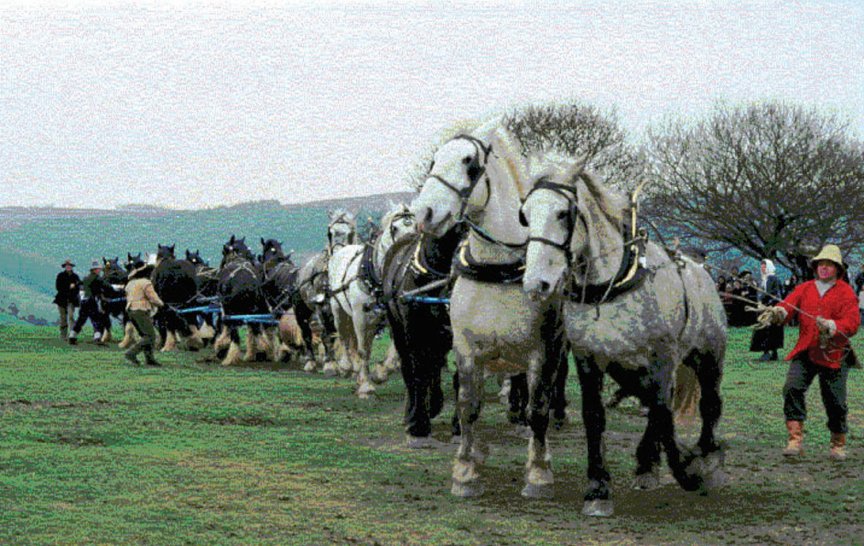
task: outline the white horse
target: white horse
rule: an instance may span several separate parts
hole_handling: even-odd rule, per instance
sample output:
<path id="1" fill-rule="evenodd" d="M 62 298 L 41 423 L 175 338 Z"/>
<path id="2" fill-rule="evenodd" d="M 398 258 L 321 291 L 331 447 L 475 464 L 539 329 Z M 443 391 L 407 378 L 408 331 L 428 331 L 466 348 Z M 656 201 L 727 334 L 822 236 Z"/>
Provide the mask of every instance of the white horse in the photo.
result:
<path id="1" fill-rule="evenodd" d="M 382 230 L 373 246 L 359 245 L 348 245 L 335 252 L 329 261 L 328 276 L 331 293 L 330 303 L 337 332 L 343 348 L 345 360 L 340 362 L 340 367 L 344 373 L 357 373 L 357 393 L 360 398 L 366 398 L 376 391 L 370 380 L 369 367 L 372 344 L 376 331 L 385 317 L 383 308 L 379 303 L 384 256 L 389 248 L 397 241 L 417 231 L 413 215 L 405 205 L 398 205 L 382 218 Z"/>
<path id="2" fill-rule="evenodd" d="M 474 425 L 480 415 L 485 371 L 528 373 L 528 420 L 532 435 L 529 445 L 524 497 L 546 497 L 551 483 L 551 459 L 546 436 L 552 390 L 563 360 L 563 333 L 558 302 L 533 300 L 521 288 L 521 274 L 528 230 L 517 222 L 521 201 L 529 189 L 529 166 L 521 155 L 521 144 L 502 127 L 496 126 L 487 131 L 479 130 L 473 135 L 459 135 L 437 149 L 422 191 L 412 206 L 422 231 L 433 236 L 442 236 L 457 222 L 468 221 L 471 230 L 453 265 L 459 274 L 452 289 L 450 315 L 460 384 L 457 405 L 460 417 L 461 439 L 452 474 L 452 494 L 464 497 L 482 494 L 479 469 L 484 457 L 476 439 Z"/>
<path id="3" fill-rule="evenodd" d="M 719 485 L 722 480 L 722 450 L 715 440 L 714 429 L 720 417 L 722 405 L 719 392 L 726 341 L 725 314 L 711 278 L 703 268 L 683 255 L 672 258 L 659 246 L 650 242 L 634 228 L 637 221 L 635 194 L 630 203 L 606 190 L 599 181 L 575 164 L 568 170 L 539 181 L 523 205 L 522 220 L 530 229 L 523 289 L 537 301 L 563 301 L 566 330 L 579 373 L 588 448 L 588 488 L 582 513 L 597 516 L 612 515 L 613 509 L 602 441 L 605 424 L 604 407 L 600 398 L 605 371 L 649 408 L 647 428 L 637 451 L 636 488 L 649 489 L 659 485 L 658 473 L 662 446 L 675 479 L 686 491 Z M 676 441 L 673 413 L 673 386 L 676 400 L 700 390 L 701 435 L 694 453 L 680 448 Z"/>
<path id="4" fill-rule="evenodd" d="M 328 211 L 327 245 L 324 250 L 310 258 L 301 268 L 298 274 L 298 289 L 292 301 L 297 322 L 302 334 L 305 357 L 304 371 L 313 372 L 321 365 L 323 373 L 328 376 L 334 376 L 338 374 L 335 360 L 337 351 L 336 334 L 327 292 L 329 288 L 327 277 L 329 261 L 335 251 L 346 246 L 357 244 L 356 220 L 354 215 L 343 209 Z M 315 345 L 312 327 L 312 320 L 317 320 L 321 330 L 320 340 L 324 347 L 324 355 L 320 354 Z"/>

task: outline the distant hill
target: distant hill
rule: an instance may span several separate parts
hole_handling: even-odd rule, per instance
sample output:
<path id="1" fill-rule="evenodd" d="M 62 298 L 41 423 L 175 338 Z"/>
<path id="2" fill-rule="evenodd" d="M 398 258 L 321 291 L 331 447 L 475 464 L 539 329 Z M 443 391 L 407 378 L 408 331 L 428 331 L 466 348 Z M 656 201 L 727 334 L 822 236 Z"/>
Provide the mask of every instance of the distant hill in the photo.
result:
<path id="1" fill-rule="evenodd" d="M 275 238 L 283 242 L 287 250 L 292 248 L 299 263 L 323 247 L 326 240 L 327 210 L 343 208 L 356 213 L 361 227 L 368 216 L 378 219 L 386 210 L 390 202 L 408 202 L 415 196 L 411 191 L 389 194 L 284 205 L 276 201 L 262 201 L 203 210 L 177 210 L 141 205 L 126 205 L 113 210 L 85 209 L 0 207 L 0 314 L 8 314 L 11 304 L 20 318 L 32 315 L 32 320 L 55 321 L 52 303 L 54 279 L 62 261 L 69 257 L 76 263 L 79 274 L 86 274 L 90 260 L 117 256 L 125 258 L 127 252 L 155 252 L 158 244 L 175 244 L 180 257 L 186 249 L 199 250 L 213 265 L 218 265 L 222 245 L 232 234 L 245 238 L 251 249 L 260 252 L 260 238 Z"/>

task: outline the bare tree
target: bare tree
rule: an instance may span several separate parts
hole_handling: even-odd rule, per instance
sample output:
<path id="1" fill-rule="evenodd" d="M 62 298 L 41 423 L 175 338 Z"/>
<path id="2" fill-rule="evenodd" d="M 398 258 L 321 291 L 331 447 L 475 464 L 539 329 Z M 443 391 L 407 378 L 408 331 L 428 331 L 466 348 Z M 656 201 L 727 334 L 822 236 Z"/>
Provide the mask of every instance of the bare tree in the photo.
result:
<path id="1" fill-rule="evenodd" d="M 629 142 L 614 110 L 605 112 L 592 105 L 573 103 L 564 103 L 541 106 L 529 106 L 516 109 L 504 117 L 503 122 L 506 128 L 520 140 L 526 153 L 535 152 L 554 151 L 574 157 L 586 157 L 590 168 L 608 184 L 619 189 L 630 189 L 639 183 L 644 175 L 647 163 L 642 153 Z"/>
<path id="2" fill-rule="evenodd" d="M 684 239 L 696 239 L 714 244 L 715 249 L 734 247 L 756 259 L 769 258 L 800 274 L 806 273 L 807 258 L 824 243 L 836 243 L 847 252 L 864 241 L 864 145 L 850 136 L 848 123 L 834 115 L 781 103 L 767 103 L 740 107 L 719 106 L 709 119 L 693 124 L 674 122 L 651 134 L 650 157 L 653 175 L 645 211 L 660 222 L 662 229 Z"/>

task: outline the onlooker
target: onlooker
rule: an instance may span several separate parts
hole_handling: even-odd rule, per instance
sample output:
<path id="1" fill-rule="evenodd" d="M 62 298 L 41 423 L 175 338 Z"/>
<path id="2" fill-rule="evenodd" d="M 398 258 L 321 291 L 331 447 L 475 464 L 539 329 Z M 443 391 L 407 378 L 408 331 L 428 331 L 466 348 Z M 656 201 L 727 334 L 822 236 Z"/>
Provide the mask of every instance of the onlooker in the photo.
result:
<path id="1" fill-rule="evenodd" d="M 91 265 L 90 272 L 82 282 L 84 297 L 82 301 L 78 319 L 75 323 L 69 339 L 71 345 L 77 344 L 77 336 L 89 318 L 94 329 L 94 339 L 98 344 L 102 344 L 101 333 L 104 327 L 105 318 L 101 306 L 101 298 L 106 292 L 107 285 L 101 275 L 102 265 L 99 260 L 94 260 Z"/>
<path id="2" fill-rule="evenodd" d="M 847 409 L 847 377 L 849 368 L 858 364 L 849 342 L 859 329 L 861 319 L 858 310 L 858 301 L 851 286 L 842 280 L 843 265 L 841 252 L 836 245 L 826 245 L 811 262 L 817 277 L 800 285 L 781 303 L 764 311 L 760 318 L 760 324 L 780 324 L 797 314 L 800 321 L 799 340 L 786 359 L 790 364 L 783 393 L 788 442 L 783 454 L 791 457 L 800 456 L 803 452 L 804 422 L 806 418 L 805 394 L 815 377 L 819 377 L 820 389 L 828 420 L 828 427 L 831 433 L 829 458 L 840 461 L 846 459 Z"/>
<path id="3" fill-rule="evenodd" d="M 68 332 L 70 328 L 75 322 L 75 310 L 78 306 L 80 302 L 80 297 L 81 279 L 73 270 L 76 265 L 67 259 L 61 266 L 63 269 L 57 276 L 55 281 L 56 295 L 53 301 L 58 307 L 59 315 L 60 318 L 59 323 L 61 339 L 65 342 L 68 338 Z"/>
<path id="4" fill-rule="evenodd" d="M 754 330 L 751 340 L 750 351 L 754 352 L 763 351 L 759 361 L 778 361 L 778 349 L 783 348 L 784 336 L 783 324 L 774 325 Z M 771 260 L 763 259 L 760 265 L 760 285 L 759 302 L 768 306 L 776 305 L 782 298 L 782 286 L 776 274 L 775 266 Z"/>

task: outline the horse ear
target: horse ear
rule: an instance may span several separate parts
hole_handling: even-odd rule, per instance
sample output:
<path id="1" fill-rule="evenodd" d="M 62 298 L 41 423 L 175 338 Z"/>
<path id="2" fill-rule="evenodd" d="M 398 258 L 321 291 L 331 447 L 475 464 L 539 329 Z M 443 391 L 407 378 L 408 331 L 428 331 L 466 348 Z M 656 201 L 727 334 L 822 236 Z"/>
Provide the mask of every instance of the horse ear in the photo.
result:
<path id="1" fill-rule="evenodd" d="M 107 265 L 108 261 L 104 256 L 102 256 L 102 260 L 104 265 Z"/>
<path id="2" fill-rule="evenodd" d="M 229 243 L 233 244 L 235 241 L 235 236 L 233 233 L 230 238 Z"/>
<path id="3" fill-rule="evenodd" d="M 265 241 L 262 236 L 260 239 L 260 240 L 262 247 L 265 246 Z"/>
<path id="4" fill-rule="evenodd" d="M 176 244 L 174 244 L 169 247 L 172 253 L 174 252 Z"/>

